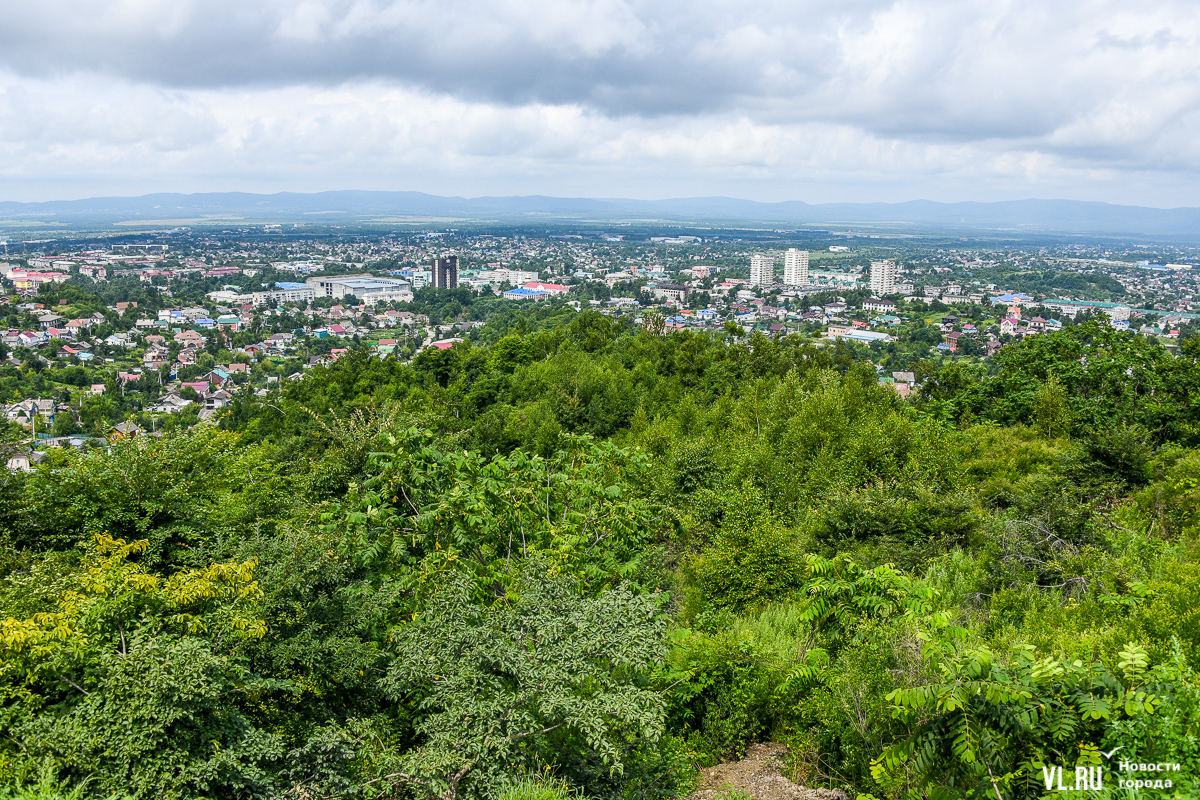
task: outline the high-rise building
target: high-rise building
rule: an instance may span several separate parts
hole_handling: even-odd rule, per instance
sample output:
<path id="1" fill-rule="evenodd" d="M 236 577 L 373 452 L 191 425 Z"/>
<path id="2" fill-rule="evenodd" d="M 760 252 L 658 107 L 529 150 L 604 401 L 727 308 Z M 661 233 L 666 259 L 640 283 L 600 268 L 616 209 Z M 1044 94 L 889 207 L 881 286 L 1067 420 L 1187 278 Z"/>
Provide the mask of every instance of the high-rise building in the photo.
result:
<path id="1" fill-rule="evenodd" d="M 750 286 L 770 286 L 774 281 L 774 257 L 770 254 L 755 253 L 751 255 L 750 276 Z"/>
<path id="2" fill-rule="evenodd" d="M 786 252 L 784 258 L 784 283 L 793 286 L 804 285 L 808 283 L 809 251 L 802 251 L 796 248 L 789 248 Z"/>
<path id="3" fill-rule="evenodd" d="M 432 287 L 437 288 L 458 288 L 458 268 L 457 255 L 434 259 L 432 267 Z"/>
<path id="4" fill-rule="evenodd" d="M 872 294 L 881 297 L 895 293 L 896 263 L 891 260 L 871 262 L 870 273 L 870 286 Z"/>

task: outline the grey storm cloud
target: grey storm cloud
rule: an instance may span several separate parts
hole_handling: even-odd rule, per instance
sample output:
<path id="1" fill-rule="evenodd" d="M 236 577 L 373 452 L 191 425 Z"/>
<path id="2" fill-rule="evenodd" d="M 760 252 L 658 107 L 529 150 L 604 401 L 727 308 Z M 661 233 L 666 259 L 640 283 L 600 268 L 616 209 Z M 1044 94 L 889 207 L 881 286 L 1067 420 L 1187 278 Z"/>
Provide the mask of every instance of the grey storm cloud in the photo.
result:
<path id="1" fill-rule="evenodd" d="M 195 88 L 286 85 L 300 82 L 333 84 L 361 78 L 393 80 L 439 92 L 500 103 L 582 103 L 613 113 L 695 112 L 719 106 L 742 94 L 762 95 L 769 80 L 751 52 L 727 52 L 722 42 L 748 21 L 698 6 L 594 0 L 549 3 L 435 2 L 363 2 L 359 0 L 237 2 L 229 0 L 152 2 L 76 3 L 54 0 L 11 9 L 0 33 L 0 61 L 20 74 L 51 75 L 67 70 L 94 71 L 165 86 Z M 818 54 L 807 49 L 787 58 L 788 70 L 799 69 L 808 80 L 818 79 Z"/>
<path id="2" fill-rule="evenodd" d="M 104 3 L 48 1 L 10 4 L 0 34 L 0 64 L 21 74 L 47 76 L 74 70 L 92 71 L 167 87 L 200 88 L 334 83 L 376 78 L 486 102 L 580 104 L 609 115 L 693 114 L 734 108 L 768 121 L 848 121 L 888 134 L 937 135 L 955 138 L 1039 136 L 1112 99 L 1111 92 L 1160 89 L 1167 72 L 1198 69 L 1196 27 L 1200 14 L 1197 3 L 1150 2 L 1134 13 L 1129 3 L 957 0 L 747 3 L 743 0 L 571 0 L 514 2 L 429 0 L 116 0 Z M 1147 67 L 1169 55 L 1159 69 Z"/>
<path id="3" fill-rule="evenodd" d="M 215 180 L 254 180 L 258 190 L 286 179 L 288 188 L 371 185 L 421 177 L 425 189 L 439 192 L 442 175 L 468 181 L 452 190 L 622 193 L 633 182 L 643 194 L 762 190 L 782 200 L 802 185 L 903 187 L 904 192 L 1009 193 L 1054 192 L 1086 197 L 1097 184 L 1116 199 L 1131 185 L 1148 198 L 1169 182 L 1175 197 L 1190 194 L 1200 163 L 1200 4 L 1192 0 L 1060 0 L 691 0 L 38 0 L 8 0 L 0 28 L 0 181 L 28 187 L 49 176 L 62 183 L 183 179 L 208 189 Z"/>

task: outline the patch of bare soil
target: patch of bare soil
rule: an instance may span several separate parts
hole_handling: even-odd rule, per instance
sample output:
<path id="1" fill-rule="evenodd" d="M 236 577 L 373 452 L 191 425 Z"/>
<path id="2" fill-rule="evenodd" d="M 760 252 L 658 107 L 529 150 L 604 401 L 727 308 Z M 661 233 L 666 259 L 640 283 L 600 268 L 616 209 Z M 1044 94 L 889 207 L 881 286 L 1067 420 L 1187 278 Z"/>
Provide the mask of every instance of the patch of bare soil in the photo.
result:
<path id="1" fill-rule="evenodd" d="M 795 784 L 783 776 L 786 759 L 786 746 L 776 743 L 753 744 L 748 748 L 745 758 L 739 761 L 721 764 L 702 770 L 699 787 L 687 800 L 716 800 L 719 796 L 735 791 L 744 792 L 755 800 L 849 800 L 848 796 L 840 790 L 812 789 Z"/>

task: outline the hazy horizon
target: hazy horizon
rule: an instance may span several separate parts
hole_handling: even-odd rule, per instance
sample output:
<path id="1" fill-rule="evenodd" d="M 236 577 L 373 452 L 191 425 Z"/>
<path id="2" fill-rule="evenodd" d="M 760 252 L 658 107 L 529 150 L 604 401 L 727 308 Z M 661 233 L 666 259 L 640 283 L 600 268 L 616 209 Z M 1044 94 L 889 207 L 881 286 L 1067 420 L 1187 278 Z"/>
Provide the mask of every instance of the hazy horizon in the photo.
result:
<path id="1" fill-rule="evenodd" d="M 124 194 L 97 194 L 29 200 L 0 196 L 0 204 L 19 204 L 23 205 L 84 202 L 107 199 L 132 200 L 159 195 L 181 195 L 187 197 L 242 194 L 265 197 L 284 195 L 299 195 L 306 196 L 342 193 L 419 194 L 446 200 L 496 200 L 543 198 L 552 200 L 610 202 L 628 201 L 654 203 L 659 202 L 709 200 L 723 200 L 770 205 L 801 203 L 813 206 L 848 205 L 880 205 L 895 206 L 918 203 L 931 203 L 950 206 L 967 204 L 994 205 L 1006 203 L 1047 202 L 1099 203 L 1107 206 L 1154 209 L 1162 211 L 1200 209 L 1200 198 L 1192 205 L 1169 205 L 1058 197 L 1039 197 L 1029 196 L 987 200 L 940 200 L 923 197 L 889 200 L 846 200 L 812 201 L 801 198 L 787 198 L 780 200 L 762 200 L 741 196 L 708 194 L 639 197 L 625 196 L 591 196 L 537 193 L 515 194 L 449 194 L 409 189 L 382 189 L 335 188 L 306 191 L 281 189 L 274 191 L 249 191 L 234 189 L 225 190 L 219 189 L 191 192 L 175 191 L 170 189 Z"/>

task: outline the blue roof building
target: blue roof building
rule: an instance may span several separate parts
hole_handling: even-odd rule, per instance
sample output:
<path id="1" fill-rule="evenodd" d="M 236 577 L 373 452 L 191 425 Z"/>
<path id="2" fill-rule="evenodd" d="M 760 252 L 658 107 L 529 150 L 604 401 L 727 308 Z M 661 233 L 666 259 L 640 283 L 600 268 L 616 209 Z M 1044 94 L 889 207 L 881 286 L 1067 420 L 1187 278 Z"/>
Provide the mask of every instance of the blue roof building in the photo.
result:
<path id="1" fill-rule="evenodd" d="M 516 300 L 525 299 L 532 299 L 539 300 L 548 297 L 550 293 L 520 287 L 503 292 L 502 296 L 506 299 L 512 299 Z"/>

